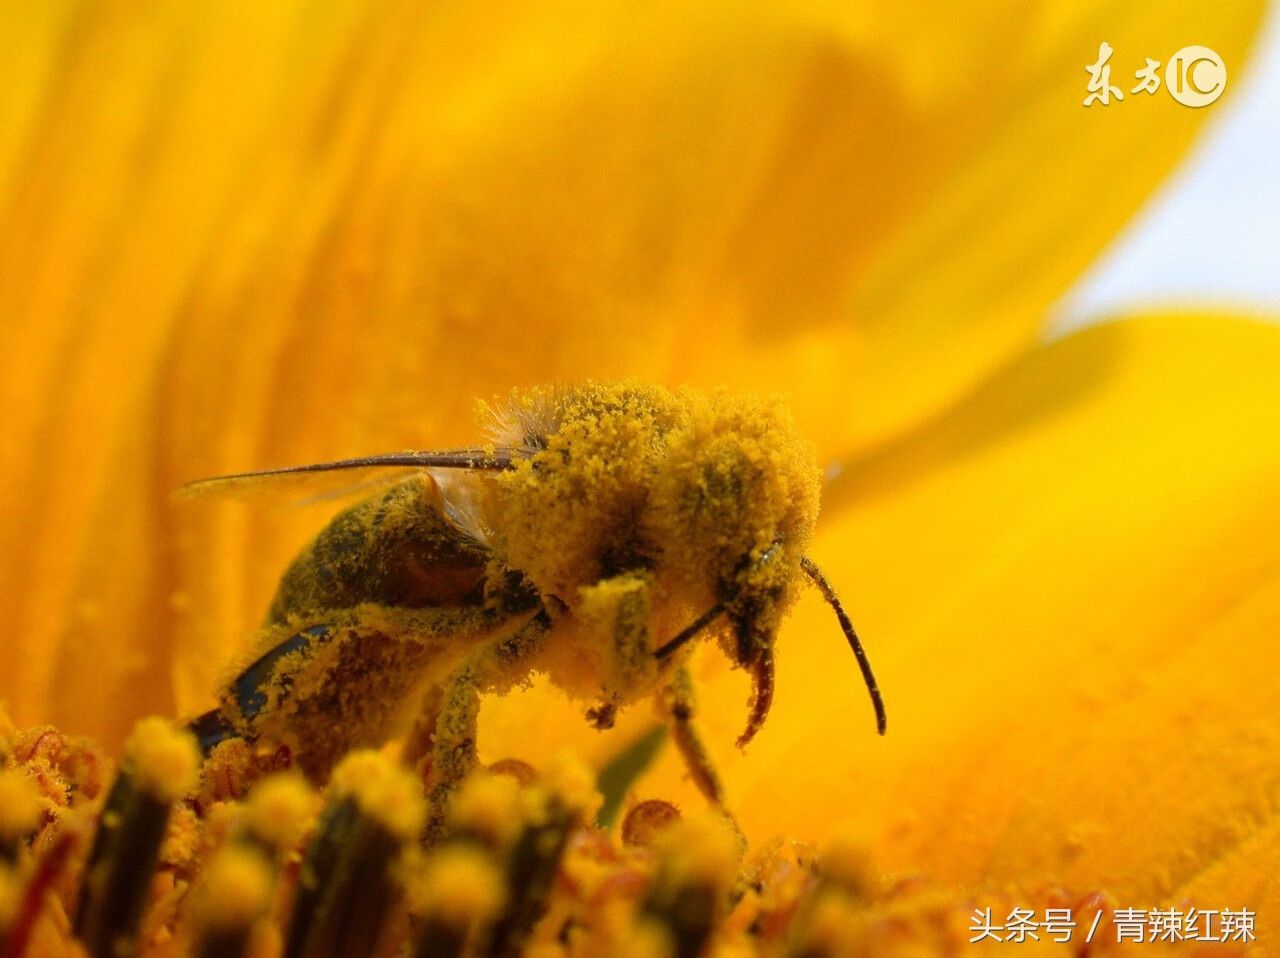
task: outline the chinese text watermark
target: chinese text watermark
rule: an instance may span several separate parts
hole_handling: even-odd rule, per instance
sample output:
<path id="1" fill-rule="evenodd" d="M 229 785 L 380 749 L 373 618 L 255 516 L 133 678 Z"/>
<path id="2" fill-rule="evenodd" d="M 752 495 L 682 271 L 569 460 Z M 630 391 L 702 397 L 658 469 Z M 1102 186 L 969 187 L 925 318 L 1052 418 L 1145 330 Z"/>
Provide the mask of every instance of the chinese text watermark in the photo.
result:
<path id="1" fill-rule="evenodd" d="M 1178 102 L 1189 107 L 1203 107 L 1215 102 L 1225 89 L 1227 75 L 1224 62 L 1216 52 L 1205 46 L 1191 45 L 1174 52 L 1163 72 L 1163 82 L 1170 95 Z M 1123 101 L 1126 94 L 1121 87 L 1112 83 L 1112 70 L 1110 62 L 1114 49 L 1104 40 L 1099 47 L 1097 60 L 1084 68 L 1090 74 L 1083 106 L 1109 105 L 1113 99 Z M 1138 83 L 1128 90 L 1129 95 L 1154 95 L 1161 86 L 1161 61 L 1144 56 L 1145 65 L 1133 73 Z"/>
<path id="2" fill-rule="evenodd" d="M 1142 909 L 1127 908 L 1114 910 L 1110 915 L 1116 942 L 1140 942 L 1227 941 L 1250 942 L 1255 940 L 1255 912 L 1248 909 Z M 1068 943 L 1076 931 L 1077 924 L 1070 908 L 1045 908 L 1042 918 L 1032 909 L 1015 908 L 1002 919 L 994 917 L 991 908 L 975 910 L 969 929 L 971 943 L 986 941 L 1009 943 L 1046 940 Z M 1104 911 L 1098 909 L 1087 924 L 1081 923 L 1085 943 L 1092 942 L 1099 928 Z"/>

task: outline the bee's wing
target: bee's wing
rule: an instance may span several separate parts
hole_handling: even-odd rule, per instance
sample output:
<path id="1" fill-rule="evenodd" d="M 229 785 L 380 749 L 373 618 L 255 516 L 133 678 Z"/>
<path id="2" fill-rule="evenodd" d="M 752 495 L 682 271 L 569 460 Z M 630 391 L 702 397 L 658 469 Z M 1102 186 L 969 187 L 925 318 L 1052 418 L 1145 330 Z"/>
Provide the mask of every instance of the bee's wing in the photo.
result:
<path id="1" fill-rule="evenodd" d="M 520 455 L 516 450 L 501 448 L 474 448 L 440 451 L 409 451 L 215 477 L 186 483 L 177 490 L 176 497 L 183 499 L 210 496 L 240 496 L 268 489 L 296 497 L 311 492 L 309 501 L 336 498 L 391 484 L 415 472 L 434 470 L 496 471 L 511 468 Z"/>

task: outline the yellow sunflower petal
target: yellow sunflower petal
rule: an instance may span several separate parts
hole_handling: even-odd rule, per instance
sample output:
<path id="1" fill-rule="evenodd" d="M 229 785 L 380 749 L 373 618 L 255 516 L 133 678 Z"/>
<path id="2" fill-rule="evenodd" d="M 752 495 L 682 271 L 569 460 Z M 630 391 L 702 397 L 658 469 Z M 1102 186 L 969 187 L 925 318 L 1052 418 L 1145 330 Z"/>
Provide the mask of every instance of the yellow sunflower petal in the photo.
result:
<path id="1" fill-rule="evenodd" d="M 959 51 L 931 38 L 928 27 L 897 35 L 898 42 L 913 49 L 921 101 L 954 124 L 940 124 L 911 148 L 944 155 L 924 167 L 928 208 L 894 223 L 861 262 L 849 306 L 861 322 L 858 344 L 866 359 L 851 370 L 832 410 L 836 433 L 883 439 L 900 430 L 902 421 L 937 410 L 940 397 L 955 397 L 993 369 L 1000 355 L 1030 342 L 1047 305 L 1062 294 L 1172 167 L 1208 112 L 1179 105 L 1163 86 L 1164 69 L 1178 49 L 1193 42 L 1215 48 L 1228 66 L 1228 85 L 1220 103 L 1232 97 L 1263 5 L 1220 8 L 1212 19 L 1202 19 L 1195 4 L 1079 4 L 1066 0 L 1028 10 L 1011 5 L 1007 20 L 975 15 L 967 28 L 968 49 Z M 1126 98 L 1087 107 L 1089 73 L 1104 41 L 1111 48 L 1110 81 Z M 1149 57 L 1160 62 L 1161 85 L 1156 94 L 1131 92 Z M 969 81 L 959 87 L 942 65 L 965 53 L 974 59 L 959 71 Z M 879 356 L 910 355 L 909 363 L 882 363 Z M 902 397 L 889 404 L 878 398 L 887 394 Z"/>
<path id="2" fill-rule="evenodd" d="M 749 833 L 814 836 L 850 831 L 877 849 L 878 864 L 898 874 L 918 872 L 962 885 L 1035 881 L 1110 891 L 1124 908 L 1187 900 L 1201 908 L 1259 909 L 1258 925 L 1274 942 L 1280 916 L 1272 875 L 1280 788 L 1280 725 L 1273 712 L 1280 690 L 1280 397 L 1280 326 L 1196 316 L 1138 318 L 1083 332 L 1030 355 L 929 431 L 859 466 L 833 489 L 814 556 L 843 593 L 868 646 L 889 706 L 889 735 L 879 740 L 854 665 L 827 608 L 808 600 L 781 636 L 775 716 L 745 755 L 725 759 L 729 790 Z M 722 679 L 708 686 L 707 734 L 723 754 L 742 720 L 745 684 Z"/>
<path id="3" fill-rule="evenodd" d="M 0 295 L 15 333 L 0 369 L 6 412 L 0 493 L 11 510 L 0 546 L 24 559 L 0 573 L 19 664 L 3 690 L 22 720 L 49 718 L 118 739 L 136 710 L 170 712 L 169 672 L 177 667 L 179 708 L 199 700 L 226 649 L 256 620 L 272 580 L 312 519 L 255 522 L 215 509 L 204 521 L 171 514 L 161 504 L 176 481 L 228 469 L 470 439 L 472 397 L 535 381 L 623 374 L 792 388 L 809 424 L 835 415 L 827 446 L 888 434 L 943 404 L 1026 336 L 1080 254 L 1009 308 L 983 300 L 992 285 L 909 294 L 936 263 L 923 251 L 967 245 L 953 225 L 1010 200 L 1018 223 L 1041 218 L 1041 202 L 1011 193 L 1028 143 L 1041 150 L 1058 134 L 1080 143 L 1050 88 L 1084 80 L 1075 36 L 1111 27 L 1100 12 L 1027 18 L 1015 4 L 929 16 L 822 7 L 707 11 L 674 4 L 645 11 L 568 3 L 531 10 L 498 2 L 449 10 L 412 4 L 267 4 L 248 12 L 187 5 L 53 7 L 10 37 L 24 45 L 0 115 L 14 123 L 0 154 Z M 1093 251 L 1169 164 L 1199 115 L 1150 109 L 1131 128 L 1158 156 L 1132 159 L 1090 224 L 1065 230 Z M 1232 64 L 1257 15 L 1255 2 L 1196 17 Z M 1127 13 L 1112 40 L 1164 46 L 1171 26 Z M 1028 241 L 1054 259 L 1051 239 L 1015 228 L 983 249 L 1008 246 L 1021 269 Z M 1099 149 L 1071 174 L 1091 183 L 1109 155 Z M 1052 66 L 1052 75 L 1029 102 L 1023 88 Z M 1000 157 L 1005 179 L 973 178 Z M 1028 102 L 1036 139 L 1019 139 Z M 945 275 L 980 274 L 969 257 Z M 1110 133 L 1108 150 L 1136 142 Z"/>

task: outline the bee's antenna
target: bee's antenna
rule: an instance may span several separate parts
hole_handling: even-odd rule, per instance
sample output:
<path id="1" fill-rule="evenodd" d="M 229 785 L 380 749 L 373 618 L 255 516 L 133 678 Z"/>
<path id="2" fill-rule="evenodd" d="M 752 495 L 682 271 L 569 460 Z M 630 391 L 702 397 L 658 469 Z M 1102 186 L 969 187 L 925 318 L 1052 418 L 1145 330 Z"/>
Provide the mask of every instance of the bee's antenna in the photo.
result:
<path id="1" fill-rule="evenodd" d="M 678 649 L 725 611 L 726 602 L 722 600 L 716 603 L 693 622 L 665 644 L 654 652 L 654 657 L 660 660 L 667 657 Z"/>
<path id="2" fill-rule="evenodd" d="M 887 718 L 884 704 L 868 659 L 859 639 L 833 588 L 814 562 L 807 557 L 801 557 L 801 567 L 817 587 L 827 602 L 833 609 L 854 653 L 871 697 L 876 716 L 879 734 L 884 735 L 887 727 Z"/>

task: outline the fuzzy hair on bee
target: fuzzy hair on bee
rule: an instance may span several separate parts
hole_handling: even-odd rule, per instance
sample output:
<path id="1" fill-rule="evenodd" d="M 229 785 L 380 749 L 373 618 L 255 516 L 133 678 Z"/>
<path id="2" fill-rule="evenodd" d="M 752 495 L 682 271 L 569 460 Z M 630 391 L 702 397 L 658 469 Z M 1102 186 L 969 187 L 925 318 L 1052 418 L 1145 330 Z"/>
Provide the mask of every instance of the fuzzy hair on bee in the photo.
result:
<path id="1" fill-rule="evenodd" d="M 656 699 L 696 784 L 712 803 L 724 807 L 724 791 L 695 725 L 695 700 L 687 661 L 696 639 L 711 638 L 753 680 L 746 724 L 737 744 L 744 747 L 765 723 L 773 696 L 775 645 L 781 623 L 806 583 L 814 585 L 834 610 L 869 689 L 880 733 L 886 729 L 884 706 L 864 651 L 831 585 L 806 555 L 818 514 L 820 475 L 815 456 L 781 401 L 720 393 L 709 395 L 628 381 L 519 391 L 488 411 L 490 442 L 476 448 L 391 454 L 203 480 L 185 487 L 196 494 L 303 473 L 372 469 L 409 469 L 407 476 L 341 513 L 298 555 L 283 576 L 253 653 L 233 667 L 217 708 L 191 723 L 207 747 L 232 736 L 290 749 L 294 763 L 320 781 L 346 751 L 405 733 L 405 759 L 420 763 L 431 787 L 431 829 L 442 830 L 449 797 L 477 762 L 476 729 L 481 697 L 524 685 L 533 673 L 544 673 L 572 697 L 590 704 L 586 718 L 598 728 L 610 727 L 618 710 L 646 698 Z"/>

